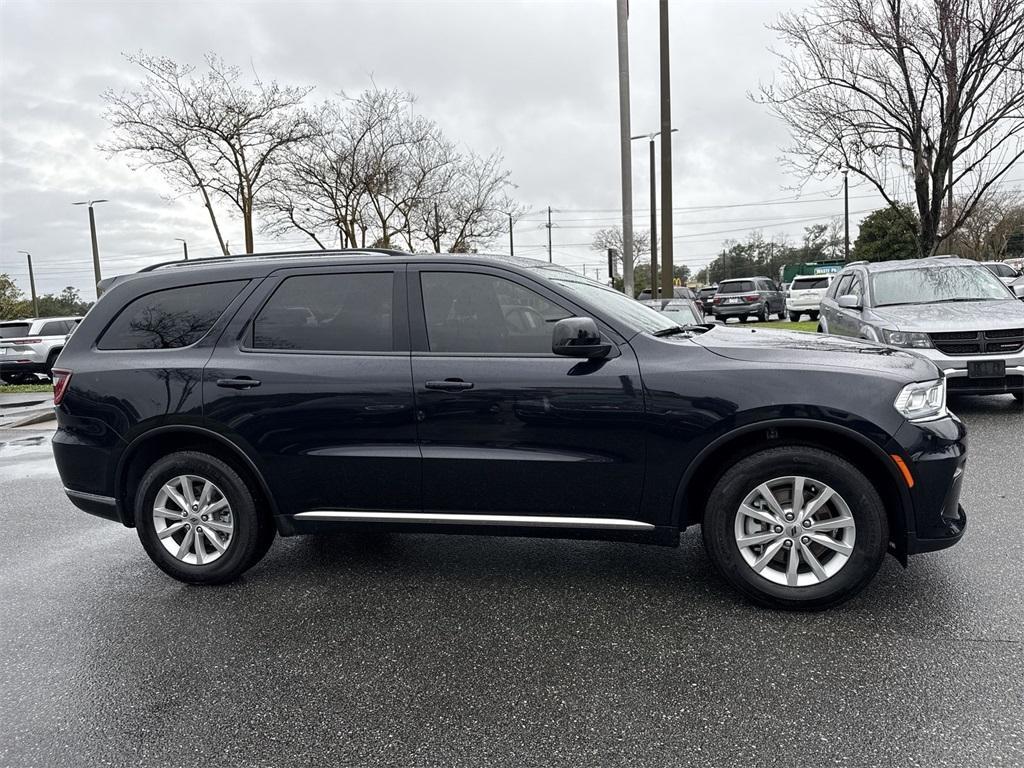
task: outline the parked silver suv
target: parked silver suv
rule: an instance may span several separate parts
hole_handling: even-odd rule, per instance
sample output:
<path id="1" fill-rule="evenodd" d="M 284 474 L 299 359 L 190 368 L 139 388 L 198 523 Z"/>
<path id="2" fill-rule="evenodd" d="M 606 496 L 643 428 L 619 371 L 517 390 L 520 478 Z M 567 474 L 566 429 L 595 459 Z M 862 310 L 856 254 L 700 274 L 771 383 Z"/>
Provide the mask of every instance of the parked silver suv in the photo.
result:
<path id="1" fill-rule="evenodd" d="M 1011 394 L 1024 401 L 1024 303 L 1017 300 L 1024 291 L 1024 286 L 1010 289 L 981 264 L 953 257 L 935 257 L 926 259 L 870 263 L 857 261 L 847 266 L 833 282 L 821 304 L 818 332 L 861 338 L 913 350 L 933 361 L 945 372 L 949 391 L 967 394 Z"/>
<path id="2" fill-rule="evenodd" d="M 69 335 L 82 318 L 77 316 L 36 318 L 0 322 L 0 379 L 7 383 L 17 384 L 34 379 L 36 373 L 50 376 L 53 366 Z"/>

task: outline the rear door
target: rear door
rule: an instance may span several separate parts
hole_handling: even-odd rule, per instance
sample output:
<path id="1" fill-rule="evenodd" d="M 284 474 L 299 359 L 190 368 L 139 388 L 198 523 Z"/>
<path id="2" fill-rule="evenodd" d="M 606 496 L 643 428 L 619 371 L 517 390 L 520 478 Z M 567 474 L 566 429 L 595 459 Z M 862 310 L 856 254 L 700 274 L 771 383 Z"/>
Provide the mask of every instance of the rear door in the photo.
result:
<path id="1" fill-rule="evenodd" d="M 283 514 L 317 510 L 419 510 L 420 501 L 420 465 L 414 417 L 405 293 L 405 266 L 391 264 L 281 270 L 266 280 L 231 321 L 203 374 L 205 418 L 255 455 Z"/>

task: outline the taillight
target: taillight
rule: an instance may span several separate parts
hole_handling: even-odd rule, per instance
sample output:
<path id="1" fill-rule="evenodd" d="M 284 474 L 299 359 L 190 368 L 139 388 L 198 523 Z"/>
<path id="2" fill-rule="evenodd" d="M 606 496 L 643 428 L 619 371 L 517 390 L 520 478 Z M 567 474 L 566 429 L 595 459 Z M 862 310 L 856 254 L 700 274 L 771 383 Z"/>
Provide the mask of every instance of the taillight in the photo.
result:
<path id="1" fill-rule="evenodd" d="M 760 297 L 758 294 L 750 294 L 752 295 L 747 295 L 742 298 L 749 303 L 752 303 L 758 301 Z"/>
<path id="2" fill-rule="evenodd" d="M 64 369 L 59 369 L 53 368 L 52 373 L 54 392 L 53 398 L 55 406 L 61 404 L 66 392 L 72 376 L 72 371 Z"/>
<path id="3" fill-rule="evenodd" d="M 714 296 L 712 300 L 712 303 L 718 305 L 716 304 L 721 304 L 723 300 L 722 297 L 718 296 Z"/>

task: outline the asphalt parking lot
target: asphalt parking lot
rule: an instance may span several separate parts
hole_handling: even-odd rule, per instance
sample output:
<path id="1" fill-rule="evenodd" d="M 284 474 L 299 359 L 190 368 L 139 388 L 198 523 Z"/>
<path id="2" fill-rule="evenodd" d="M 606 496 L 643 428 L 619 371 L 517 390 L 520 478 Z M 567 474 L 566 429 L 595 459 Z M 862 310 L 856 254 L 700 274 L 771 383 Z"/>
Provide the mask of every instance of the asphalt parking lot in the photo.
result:
<path id="1" fill-rule="evenodd" d="M 711 573 L 696 530 L 687 531 L 678 550 L 621 544 L 417 535 L 278 539 L 269 555 L 240 582 L 217 588 L 192 588 L 170 580 L 150 564 L 132 531 L 80 513 L 63 497 L 44 431 L 0 431 L 0 766 L 292 766 L 550 766 L 1019 766 L 1024 760 L 1024 416 L 1011 397 L 962 399 L 952 405 L 970 425 L 971 455 L 963 501 L 971 520 L 965 540 L 952 550 L 916 557 L 905 572 L 891 557 L 866 593 L 837 610 L 817 615 L 776 614 L 745 604 Z"/>

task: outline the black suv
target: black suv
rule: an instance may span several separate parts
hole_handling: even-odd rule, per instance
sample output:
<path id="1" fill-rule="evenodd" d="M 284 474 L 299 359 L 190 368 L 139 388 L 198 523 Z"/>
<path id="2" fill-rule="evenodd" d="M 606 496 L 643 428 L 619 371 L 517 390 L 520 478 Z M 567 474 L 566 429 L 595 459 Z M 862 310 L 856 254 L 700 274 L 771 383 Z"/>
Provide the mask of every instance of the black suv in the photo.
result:
<path id="1" fill-rule="evenodd" d="M 471 255 L 411 255 L 387 250 L 236 257 L 168 264 L 113 279 L 65 348 L 54 371 L 58 426 L 52 445 L 67 494 L 79 508 L 133 528 L 159 568 L 182 581 L 217 584 L 237 577 L 261 558 L 276 535 L 363 529 L 601 538 L 675 546 L 684 528 L 701 523 L 709 557 L 725 578 L 755 601 L 794 608 L 818 608 L 842 601 L 864 588 L 889 550 L 899 557 L 953 545 L 967 524 L 958 500 L 965 459 L 965 427 L 945 408 L 945 383 L 935 365 L 915 354 L 856 340 L 741 328 L 678 327 L 671 318 L 611 289 L 548 263 Z"/>

